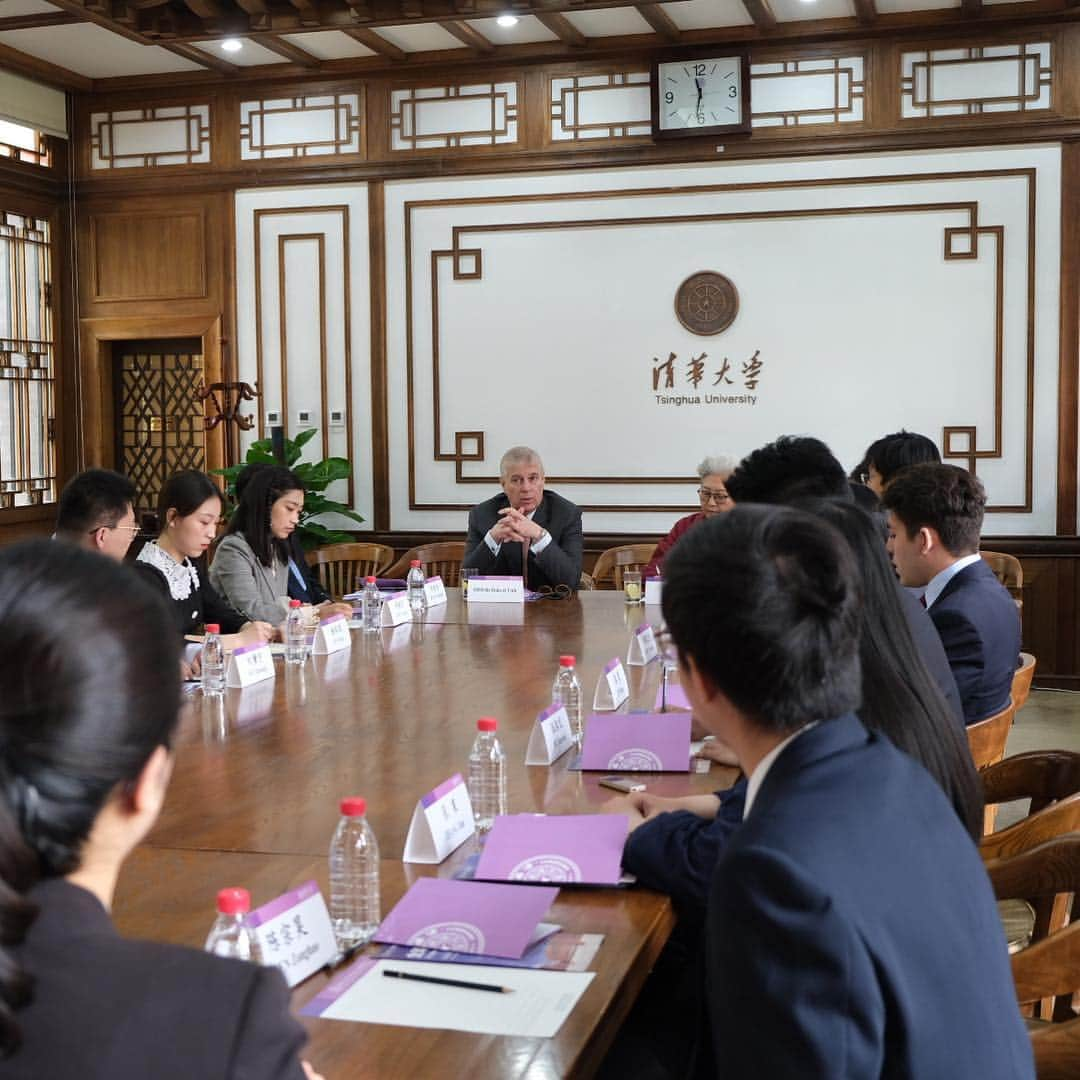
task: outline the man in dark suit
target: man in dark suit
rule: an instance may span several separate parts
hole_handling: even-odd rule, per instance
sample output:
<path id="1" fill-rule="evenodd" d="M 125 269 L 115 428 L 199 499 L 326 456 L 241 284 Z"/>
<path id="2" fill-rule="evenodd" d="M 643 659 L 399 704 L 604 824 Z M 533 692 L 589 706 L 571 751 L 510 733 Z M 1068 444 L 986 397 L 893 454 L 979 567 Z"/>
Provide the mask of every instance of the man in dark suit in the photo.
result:
<path id="1" fill-rule="evenodd" d="M 733 749 L 747 778 L 743 822 L 733 832 L 714 872 L 706 914 L 704 1012 L 710 1037 L 699 1043 L 698 1075 L 741 1077 L 948 1077 L 952 1080 L 1024 1080 L 1035 1076 L 1030 1043 L 1019 1013 L 1003 935 L 983 861 L 944 794 L 923 768 L 881 736 L 868 733 L 854 714 L 860 703 L 858 644 L 859 579 L 850 549 L 822 520 L 789 508 L 742 505 L 688 533 L 665 562 L 663 613 L 679 655 L 683 685 L 696 717 Z"/>
<path id="2" fill-rule="evenodd" d="M 904 586 L 924 588 L 923 602 L 939 634 L 959 690 L 966 723 L 971 724 L 995 714 L 1008 704 L 1021 646 L 1019 615 L 1014 600 L 979 555 L 979 538 L 987 496 L 979 479 L 965 470 L 951 465 L 919 464 L 901 471 L 885 491 L 883 505 L 889 515 L 889 551 Z"/>
<path id="3" fill-rule="evenodd" d="M 504 493 L 476 506 L 469 514 L 464 567 L 478 570 L 481 574 L 525 575 L 530 589 L 565 587 L 576 590 L 580 582 L 583 542 L 580 510 L 572 503 L 544 487 L 544 468 L 539 455 L 529 447 L 517 446 L 507 451 L 500 461 L 500 482 Z"/>

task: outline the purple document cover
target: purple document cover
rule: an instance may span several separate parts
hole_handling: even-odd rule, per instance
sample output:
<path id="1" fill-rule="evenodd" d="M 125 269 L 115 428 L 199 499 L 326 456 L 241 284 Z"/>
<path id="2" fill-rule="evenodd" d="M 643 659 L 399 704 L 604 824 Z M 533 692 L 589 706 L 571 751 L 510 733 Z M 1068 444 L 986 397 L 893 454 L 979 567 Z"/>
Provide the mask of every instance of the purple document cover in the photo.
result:
<path id="1" fill-rule="evenodd" d="M 690 767 L 691 715 L 685 712 L 647 714 L 593 714 L 587 719 L 581 762 L 581 769 L 624 772 L 653 771 L 688 772 Z"/>
<path id="2" fill-rule="evenodd" d="M 625 816 L 607 814 L 551 816 L 521 814 L 498 817 L 487 839 L 476 869 L 476 879 L 542 884 L 618 885 L 621 875 L 621 860 L 627 827 Z"/>
<path id="3" fill-rule="evenodd" d="M 683 687 L 677 683 L 669 682 L 666 691 L 666 710 L 685 710 L 689 711 L 691 707 Z M 663 687 L 660 687 L 657 692 L 655 706 L 658 711 L 665 706 Z"/>
<path id="4" fill-rule="evenodd" d="M 532 942 L 537 926 L 558 895 L 558 889 L 519 890 L 511 886 L 436 878 L 421 878 L 414 883 L 406 894 L 383 921 L 373 938 L 376 942 L 520 959 Z"/>

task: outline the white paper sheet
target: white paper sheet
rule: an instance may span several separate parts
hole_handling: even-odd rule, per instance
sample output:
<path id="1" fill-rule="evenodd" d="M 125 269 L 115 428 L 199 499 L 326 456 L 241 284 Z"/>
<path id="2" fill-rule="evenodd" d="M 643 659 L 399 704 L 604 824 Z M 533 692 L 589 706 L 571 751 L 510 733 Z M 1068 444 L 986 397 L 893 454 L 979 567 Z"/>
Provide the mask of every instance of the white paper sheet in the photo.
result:
<path id="1" fill-rule="evenodd" d="M 324 1018 L 412 1027 L 455 1030 L 485 1034 L 547 1038 L 555 1035 L 593 979 L 596 973 L 539 971 L 488 966 L 379 960 L 369 971 L 320 1014 Z M 501 994 L 383 977 L 384 969 L 512 987 L 513 993 Z"/>

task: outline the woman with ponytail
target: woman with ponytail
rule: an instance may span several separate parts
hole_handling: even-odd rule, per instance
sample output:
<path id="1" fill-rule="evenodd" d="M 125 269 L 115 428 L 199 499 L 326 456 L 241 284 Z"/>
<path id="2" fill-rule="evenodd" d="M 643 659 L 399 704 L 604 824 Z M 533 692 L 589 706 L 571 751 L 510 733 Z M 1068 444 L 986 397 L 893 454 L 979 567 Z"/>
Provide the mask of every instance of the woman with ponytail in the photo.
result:
<path id="1" fill-rule="evenodd" d="M 177 946 L 123 940 L 108 916 L 123 861 L 152 828 L 164 800 L 172 765 L 170 743 L 179 713 L 179 644 L 166 603 L 129 568 L 57 541 L 24 543 L 0 551 L 0 749 L 0 1078 L 104 1080 L 254 1077 L 295 1080 L 314 1075 L 296 1057 L 305 1033 L 288 1014 L 288 992 L 279 972 Z"/>

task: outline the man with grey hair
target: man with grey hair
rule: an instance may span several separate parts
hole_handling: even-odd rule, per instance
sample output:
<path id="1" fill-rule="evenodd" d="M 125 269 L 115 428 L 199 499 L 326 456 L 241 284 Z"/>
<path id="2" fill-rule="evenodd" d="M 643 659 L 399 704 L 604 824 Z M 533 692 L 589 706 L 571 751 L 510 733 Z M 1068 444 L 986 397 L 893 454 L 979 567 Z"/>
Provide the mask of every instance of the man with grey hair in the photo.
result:
<path id="1" fill-rule="evenodd" d="M 476 506 L 469 514 L 464 568 L 473 568 L 484 574 L 523 575 L 530 589 L 565 587 L 577 589 L 580 581 L 583 543 L 580 508 L 553 492 L 545 490 L 543 464 L 538 453 L 529 447 L 517 446 L 507 450 L 500 461 L 500 482 L 504 492 Z"/>
<path id="2" fill-rule="evenodd" d="M 712 516 L 733 509 L 734 503 L 727 491 L 726 482 L 738 463 L 736 458 L 726 455 L 713 455 L 704 458 L 697 468 L 700 483 L 697 491 L 701 509 L 678 520 L 668 534 L 659 541 L 643 573 L 644 578 L 659 576 L 664 559 L 680 538 L 694 526 Z"/>

